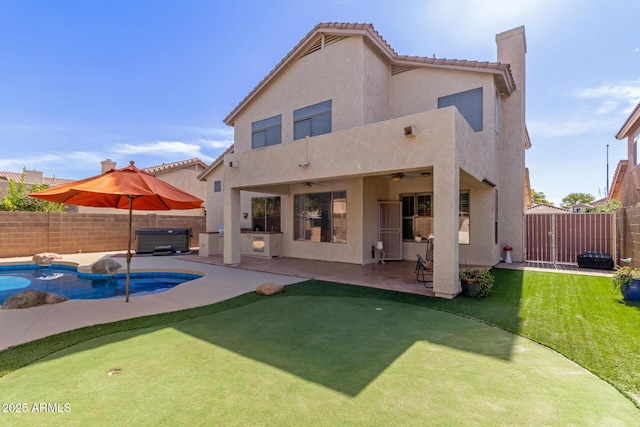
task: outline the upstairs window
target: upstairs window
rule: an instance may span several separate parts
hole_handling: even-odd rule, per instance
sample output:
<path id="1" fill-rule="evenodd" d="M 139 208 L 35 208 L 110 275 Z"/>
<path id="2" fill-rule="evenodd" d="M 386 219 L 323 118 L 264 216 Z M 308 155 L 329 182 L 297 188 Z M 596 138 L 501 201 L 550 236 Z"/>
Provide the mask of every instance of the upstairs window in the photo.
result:
<path id="1" fill-rule="evenodd" d="M 220 180 L 216 180 L 215 182 L 214 180 L 214 192 L 221 192 L 222 190 L 222 184 Z"/>
<path id="2" fill-rule="evenodd" d="M 474 131 L 482 131 L 483 112 L 482 108 L 483 102 L 483 92 L 482 88 L 475 89 L 439 98 L 438 99 L 438 109 L 451 106 L 455 106 Z"/>
<path id="3" fill-rule="evenodd" d="M 304 139 L 307 136 L 314 136 L 329 133 L 331 132 L 331 119 L 332 101 L 328 100 L 323 102 L 299 109 L 294 111 L 294 140 Z"/>
<path id="4" fill-rule="evenodd" d="M 281 142 L 281 115 L 280 115 L 258 121 L 252 123 L 252 149 L 260 148 L 273 145 L 280 144 Z"/>

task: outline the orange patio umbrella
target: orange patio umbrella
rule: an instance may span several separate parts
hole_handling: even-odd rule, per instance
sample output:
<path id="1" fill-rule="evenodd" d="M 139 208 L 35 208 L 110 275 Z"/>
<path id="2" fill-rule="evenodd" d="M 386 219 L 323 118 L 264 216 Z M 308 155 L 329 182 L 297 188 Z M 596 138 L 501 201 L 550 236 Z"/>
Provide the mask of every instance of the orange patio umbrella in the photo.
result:
<path id="1" fill-rule="evenodd" d="M 30 194 L 30 196 L 50 202 L 93 207 L 105 207 L 129 210 L 129 227 L 128 246 L 126 258 L 127 263 L 126 286 L 126 302 L 129 301 L 132 226 L 132 210 L 158 210 L 193 209 L 202 207 L 203 200 L 189 194 L 165 182 L 146 172 L 135 167 L 132 160 L 129 166 L 119 169 L 112 169 L 100 175 L 58 186 Z"/>

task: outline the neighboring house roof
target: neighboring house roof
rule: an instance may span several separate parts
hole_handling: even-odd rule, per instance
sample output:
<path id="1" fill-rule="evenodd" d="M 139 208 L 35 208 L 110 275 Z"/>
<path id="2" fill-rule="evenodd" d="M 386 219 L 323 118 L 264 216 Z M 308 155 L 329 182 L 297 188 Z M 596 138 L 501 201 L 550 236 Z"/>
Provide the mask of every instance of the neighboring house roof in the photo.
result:
<path id="1" fill-rule="evenodd" d="M 630 133 L 635 126 L 634 126 L 640 119 L 640 102 L 634 109 L 629 116 L 621 128 L 616 135 L 616 139 L 620 140 L 629 136 Z"/>
<path id="2" fill-rule="evenodd" d="M 206 177 L 222 163 L 226 155 L 234 152 L 234 145 L 232 144 L 217 158 L 201 173 L 196 177 L 201 181 L 206 181 Z"/>
<path id="3" fill-rule="evenodd" d="M 592 203 L 577 203 L 569 208 L 572 213 L 584 213 L 585 208 L 586 209 L 591 209 L 595 207 Z"/>
<path id="4" fill-rule="evenodd" d="M 8 182 L 12 180 L 17 183 L 21 183 L 23 173 L 13 172 L 0 171 L 0 182 Z M 42 177 L 42 182 L 37 182 L 40 184 L 45 184 L 51 187 L 61 185 L 70 182 L 75 181 L 71 179 L 64 179 L 53 177 Z M 26 184 L 35 184 L 32 182 L 26 182 Z"/>
<path id="5" fill-rule="evenodd" d="M 193 158 L 186 160 L 178 161 L 166 164 L 164 163 L 160 165 L 144 168 L 143 170 L 151 174 L 155 175 L 164 173 L 170 171 L 185 168 L 193 168 L 194 165 L 196 171 L 200 169 L 207 170 L 207 164 L 198 158 Z"/>
<path id="6" fill-rule="evenodd" d="M 524 193 L 525 200 L 524 201 L 526 210 L 527 209 L 529 209 L 532 205 L 532 198 L 530 182 L 529 172 L 528 168 L 525 168 Z"/>
<path id="7" fill-rule="evenodd" d="M 609 201 L 616 200 L 622 203 L 622 196 L 621 192 L 623 183 L 625 178 L 628 166 L 628 160 L 621 160 L 618 164 L 616 170 L 614 174 L 613 180 L 607 199 Z"/>
<path id="8" fill-rule="evenodd" d="M 238 113 L 293 60 L 320 49 L 322 41 L 322 34 L 332 35 L 330 39 L 324 43 L 334 42 L 352 35 L 360 35 L 390 62 L 392 75 L 415 68 L 425 67 L 450 69 L 488 73 L 493 74 L 499 91 L 510 94 L 515 90 L 515 84 L 509 64 L 494 62 L 487 62 L 415 56 L 398 55 L 388 43 L 380 35 L 371 24 L 339 23 L 321 23 L 315 26 L 263 79 L 227 116 L 223 121 L 228 125 L 233 125 L 234 120 Z"/>
<path id="9" fill-rule="evenodd" d="M 540 203 L 533 202 L 531 207 L 526 210 L 526 214 L 552 213 L 570 213 L 569 210 L 559 207 L 557 207 Z"/>

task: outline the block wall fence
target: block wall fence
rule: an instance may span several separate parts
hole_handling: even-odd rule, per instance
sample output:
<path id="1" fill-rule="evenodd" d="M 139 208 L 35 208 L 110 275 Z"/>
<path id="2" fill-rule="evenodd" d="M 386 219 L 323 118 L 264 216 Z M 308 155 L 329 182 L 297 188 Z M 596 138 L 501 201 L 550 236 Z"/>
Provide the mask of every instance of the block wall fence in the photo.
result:
<path id="1" fill-rule="evenodd" d="M 0 212 L 0 258 L 30 256 L 37 253 L 50 252 L 61 254 L 84 252 L 122 251 L 127 250 L 128 234 L 128 214 L 97 214 L 57 212 Z M 190 228 L 192 232 L 191 246 L 195 248 L 199 247 L 199 234 L 206 231 L 206 220 L 204 216 L 180 216 L 149 214 L 136 214 L 134 211 L 132 223 L 132 250 L 135 250 L 135 230 L 139 228 Z"/>
<path id="2" fill-rule="evenodd" d="M 618 260 L 614 260 L 616 264 L 621 264 L 620 259 L 632 258 L 632 260 L 629 265 L 636 268 L 640 268 L 640 207 L 636 206 L 622 209 L 616 212 L 616 240 Z"/>

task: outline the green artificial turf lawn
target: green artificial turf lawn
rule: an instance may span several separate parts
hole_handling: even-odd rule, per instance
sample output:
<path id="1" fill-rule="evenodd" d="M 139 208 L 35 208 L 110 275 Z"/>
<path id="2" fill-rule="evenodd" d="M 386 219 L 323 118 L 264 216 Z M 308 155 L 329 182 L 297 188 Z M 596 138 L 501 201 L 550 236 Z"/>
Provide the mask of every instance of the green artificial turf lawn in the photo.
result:
<path id="1" fill-rule="evenodd" d="M 640 421 L 638 410 L 615 389 L 562 356 L 531 341 L 471 319 L 414 305 L 379 299 L 286 294 L 268 298 L 238 308 L 160 326 L 106 335 L 69 347 L 0 379 L 2 401 L 26 404 L 27 413 L 0 413 L 2 425 L 257 425 L 629 425 Z M 34 408 L 42 410 L 40 403 L 58 404 L 55 412 L 34 412 Z M 120 374 L 108 375 L 112 370 L 120 370 Z"/>
<path id="2" fill-rule="evenodd" d="M 279 377 L 273 381 L 276 388 L 272 391 L 267 391 L 267 401 L 275 403 L 271 409 L 264 409 L 266 418 L 276 424 L 280 421 L 297 424 L 296 415 L 292 415 L 291 422 L 279 418 L 282 414 L 273 415 L 282 406 L 290 405 L 282 400 L 286 396 L 285 400 L 311 408 L 317 407 L 305 397 L 309 386 L 319 387 L 323 390 L 350 398 L 349 405 L 357 405 L 359 411 L 363 411 L 367 414 L 378 405 L 403 408 L 407 399 L 409 408 L 416 402 L 411 403 L 411 397 L 404 397 L 406 391 L 396 392 L 391 386 L 384 402 L 380 402 L 370 396 L 372 406 L 362 406 L 361 396 L 367 396 L 367 391 L 394 369 L 399 362 L 413 354 L 414 348 L 422 349 L 415 357 L 418 362 L 412 369 L 437 366 L 429 361 L 440 353 L 420 346 L 437 344 L 446 349 L 455 350 L 447 356 L 450 369 L 439 373 L 438 380 L 452 379 L 453 383 L 445 382 L 436 385 L 447 388 L 455 384 L 456 390 L 465 389 L 464 398 L 494 414 L 504 413 L 504 408 L 488 398 L 478 402 L 475 396 L 486 396 L 485 392 L 480 393 L 481 388 L 475 388 L 486 383 L 493 384 L 493 378 L 483 377 L 481 381 L 472 380 L 475 376 L 482 375 L 487 370 L 486 361 L 509 363 L 501 368 L 511 367 L 511 362 L 517 363 L 522 353 L 519 349 L 527 347 L 519 344 L 521 338 L 506 334 L 511 339 L 511 343 L 506 345 L 510 340 L 483 340 L 483 346 L 472 334 L 471 341 L 463 339 L 467 326 L 458 331 L 445 333 L 446 343 L 419 339 L 397 358 L 398 351 L 377 359 L 379 352 L 367 353 L 358 359 L 373 360 L 379 367 L 370 369 L 368 374 L 354 377 L 345 376 L 345 372 L 340 371 L 340 381 L 330 381 L 333 372 L 316 361 L 325 355 L 333 357 L 327 361 L 337 360 L 343 362 L 339 357 L 322 350 L 314 363 L 316 371 L 326 371 L 327 376 L 303 374 L 301 369 L 306 363 L 295 363 L 291 366 L 280 366 L 278 360 L 288 358 L 282 354 L 274 359 L 262 355 L 258 357 L 251 351 L 243 352 L 223 341 L 213 343 L 204 339 L 192 343 L 191 339 L 199 335 L 184 331 L 182 336 L 190 339 L 184 345 L 168 344 L 170 340 L 154 339 L 170 331 L 179 331 L 175 326 L 192 322 L 205 322 L 201 329 L 208 330 L 216 327 L 206 323 L 217 316 L 233 316 L 237 313 L 252 313 L 240 319 L 242 324 L 254 318 L 254 311 L 266 298 L 250 293 L 217 304 L 173 313 L 169 313 L 80 329 L 50 337 L 0 352 L 0 375 L 4 375 L 18 368 L 31 363 L 27 368 L 21 369 L 5 378 L 0 379 L 0 396 L 5 396 L 5 389 L 26 394 L 21 394 L 30 403 L 37 402 L 37 398 L 50 403 L 56 394 L 44 396 L 35 392 L 41 388 L 34 386 L 33 394 L 15 387 L 13 382 L 16 377 L 40 367 L 48 367 L 46 374 L 40 374 L 45 378 L 51 377 L 58 378 L 57 372 L 75 371 L 88 369 L 93 359 L 101 359 L 93 352 L 101 352 L 128 341 L 122 341 L 122 336 L 131 336 L 132 341 L 144 336 L 149 336 L 151 341 L 141 346 L 142 354 L 131 355 L 133 361 L 141 361 L 146 356 L 153 357 L 155 345 L 167 349 L 168 355 L 161 352 L 154 353 L 167 363 L 161 366 L 171 366 L 172 358 L 190 360 L 202 357 L 194 350 L 207 341 L 205 354 L 214 353 L 218 354 L 224 349 L 231 351 L 231 359 L 236 362 L 243 360 L 249 364 L 254 373 L 273 369 L 297 380 L 292 383 L 288 383 Z M 487 323 L 532 339 L 558 351 L 612 384 L 638 405 L 640 393 L 640 369 L 637 362 L 640 349 L 640 308 L 638 304 L 625 303 L 617 292 L 612 289 L 610 278 L 602 277 L 505 270 L 493 270 L 496 275 L 495 292 L 487 299 L 475 299 L 460 297 L 450 301 L 363 287 L 344 285 L 330 282 L 310 281 L 292 285 L 286 287 L 284 297 L 295 300 L 300 297 L 317 296 L 350 300 L 354 298 L 376 300 L 377 304 L 399 302 L 413 306 L 433 308 L 475 318 Z M 460 404 L 459 397 L 450 397 L 448 401 L 441 393 L 435 393 L 428 387 L 434 387 L 433 381 L 426 384 L 416 381 L 413 374 L 411 381 L 407 381 L 402 387 L 424 394 L 422 411 L 431 411 L 430 402 L 435 401 L 446 407 L 454 406 L 456 415 Z M 211 381 L 204 381 L 205 376 L 193 375 L 179 378 L 194 378 L 194 381 L 188 380 L 173 379 L 170 388 L 186 387 L 186 398 L 203 402 L 200 392 L 204 386 L 211 387 Z M 261 408 L 262 403 L 256 403 L 256 398 L 246 401 L 238 395 L 224 393 L 217 394 L 212 404 L 201 403 L 206 407 L 218 405 L 222 398 L 222 406 L 231 405 L 236 399 L 246 403 L 242 410 L 252 412 Z M 327 402 L 318 397 L 322 411 L 315 414 L 316 421 L 304 418 L 310 424 L 326 424 L 324 412 L 333 413 L 334 397 Z M 298 321 L 282 323 L 272 342 L 277 342 L 286 347 L 287 342 L 284 338 L 293 333 L 289 328 L 293 325 L 297 325 Z M 216 383 L 219 388 L 241 386 L 243 376 L 234 371 L 234 375 L 227 378 L 225 384 Z M 475 355 L 481 357 L 470 362 L 474 369 L 460 369 L 457 358 L 461 355 Z M 587 399 L 589 405 L 609 405 L 608 400 L 597 392 L 598 396 L 592 396 Z M 367 424 L 385 424 L 385 416 L 374 411 L 367 420 Z M 521 386 L 531 384 L 532 378 L 528 375 L 521 375 L 514 379 L 510 377 L 514 385 Z M 347 324 L 356 336 L 368 336 L 357 328 L 363 319 L 358 318 Z M 421 332 L 433 333 L 442 326 L 442 322 L 429 323 L 426 329 L 418 328 Z M 532 395 L 520 392 L 521 405 L 532 406 Z M 319 330 L 317 326 L 311 326 L 302 336 L 315 338 Z M 328 311 L 325 317 L 329 322 L 320 322 L 318 326 L 334 325 L 333 317 L 335 313 Z M 121 403 L 109 408 L 111 417 L 119 416 Z M 256 343 L 258 349 L 267 344 L 258 335 L 249 340 Z M 352 335 L 351 340 L 345 340 L 341 346 L 333 346 L 339 350 L 348 349 L 354 338 Z M 212 362 L 225 372 L 224 366 L 233 366 L 226 358 L 224 362 Z M 636 418 L 632 424 L 640 424 L 640 413 L 636 410 L 628 415 Z M 404 324 L 390 335 L 411 332 L 406 330 L 408 324 Z M 251 381 L 261 384 L 269 379 L 253 375 Z M 349 424 L 350 419 L 345 412 L 341 412 L 341 424 Z M 373 375 L 369 372 L 376 372 L 386 363 L 388 367 L 372 380 Z M 103 406 L 97 397 L 96 406 L 88 405 L 93 412 L 97 407 L 101 412 Z M 458 424 L 458 418 L 449 418 L 441 424 Z M 86 360 L 80 361 L 70 360 L 81 354 L 86 354 Z M 61 381 L 56 389 L 60 391 L 67 391 L 76 389 L 63 387 Z M 504 418 L 496 424 L 512 424 L 510 418 Z M 581 425 L 595 423 L 589 418 L 577 423 Z M 241 424 L 266 424 L 255 419 Z M 173 394 L 158 397 L 173 402 Z M 613 416 L 619 416 L 617 411 L 612 405 L 609 412 Z M 460 370 L 464 377 L 458 378 L 459 383 L 455 383 L 455 376 Z M 524 424 L 540 424 L 537 417 Z M 551 378 L 565 371 L 559 370 L 548 375 Z M 0 424 L 9 420 L 1 412 Z M 50 358 L 37 363 L 33 362 L 51 354 Z M 152 395 L 161 391 L 158 387 L 152 387 Z M 163 421 L 157 418 L 149 418 L 156 422 L 169 422 L 168 418 Z M 478 418 L 476 424 L 485 424 L 486 419 Z M 467 407 L 466 412 L 475 413 L 477 409 Z M 267 301 L 275 301 L 284 298 L 280 295 Z M 18 422 L 26 418 L 11 418 L 12 422 Z M 145 376 L 147 382 L 158 385 L 149 377 Z M 285 310 L 292 311 L 298 304 L 294 304 Z M 99 369 L 113 369 L 119 366 L 108 366 Z M 567 396 L 574 394 L 571 389 L 567 388 Z M 560 402 L 565 402 L 564 396 L 557 396 Z M 123 378 L 127 372 L 123 369 L 123 373 L 116 377 Z M 566 415 L 574 410 L 565 407 Z M 604 424 L 610 424 L 615 420 L 605 420 Z M 419 362 L 425 354 L 428 360 Z M 83 382 L 74 387 L 82 389 Z M 534 400 L 541 403 L 544 399 L 539 400 L 535 395 Z M 463 382 L 468 382 L 468 387 L 461 386 Z M 352 423 L 363 423 L 362 418 Z M 71 420 L 60 418 L 61 423 Z M 63 352 L 52 354 L 57 351 L 66 348 Z M 201 363 L 207 366 L 207 362 L 202 359 Z M 36 385 L 41 380 L 32 380 Z M 167 370 L 173 374 L 175 368 Z M 598 387 L 587 387 L 597 391 Z M 61 358 L 62 353 L 70 355 Z M 383 389 L 376 393 L 386 393 Z M 197 412 L 188 405 L 190 411 Z M 46 418 L 48 422 L 56 419 Z M 342 366 L 351 366 L 342 362 Z M 154 327 L 156 329 L 140 329 Z M 245 339 L 237 339 L 240 343 Z M 547 386 L 545 393 L 551 388 Z M 345 324 L 341 321 L 338 326 Z M 168 372 L 165 368 L 163 375 Z M 136 394 L 134 401 L 139 398 Z M 229 420 L 232 424 L 237 421 Z M 197 417 L 192 420 L 198 422 Z M 123 333 L 119 331 L 132 331 Z M 86 341 L 95 337 L 99 338 Z M 280 343 L 280 337 L 284 340 Z"/>

